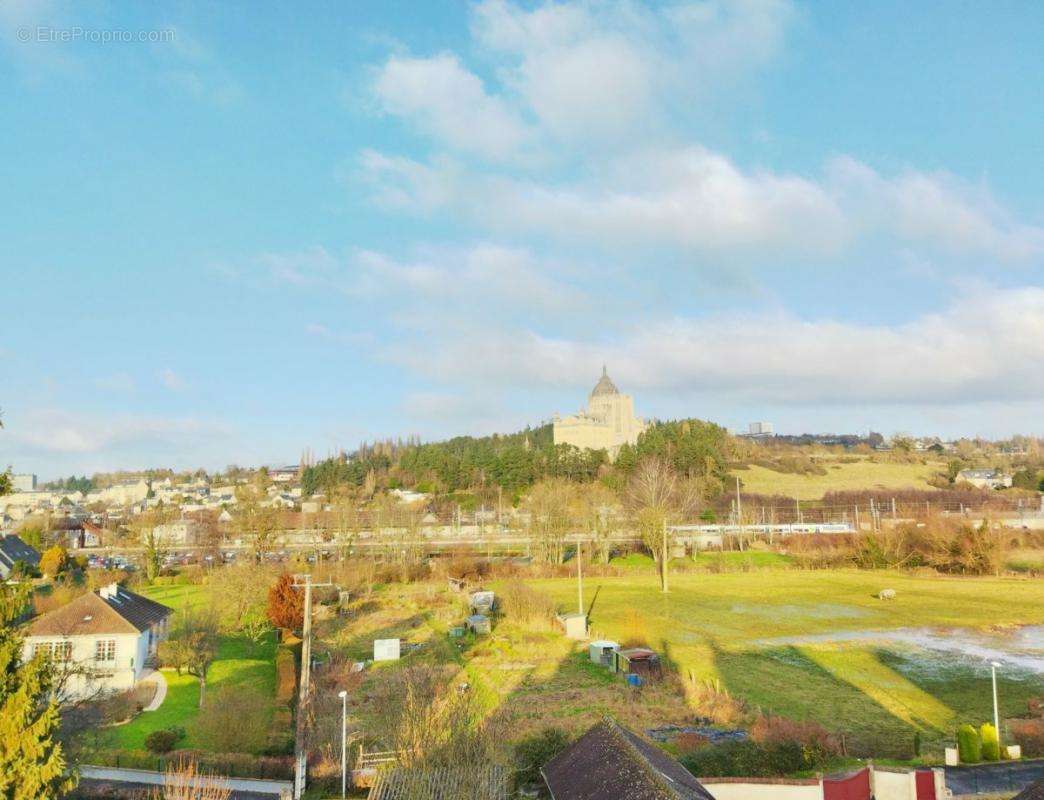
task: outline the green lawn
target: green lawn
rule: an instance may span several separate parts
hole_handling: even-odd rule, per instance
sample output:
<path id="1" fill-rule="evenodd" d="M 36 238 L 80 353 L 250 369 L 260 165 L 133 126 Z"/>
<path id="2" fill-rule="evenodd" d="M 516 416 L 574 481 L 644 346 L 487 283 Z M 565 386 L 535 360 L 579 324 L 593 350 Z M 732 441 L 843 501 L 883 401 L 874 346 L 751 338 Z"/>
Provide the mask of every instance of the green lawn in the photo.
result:
<path id="1" fill-rule="evenodd" d="M 144 712 L 129 723 L 109 729 L 105 746 L 123 750 L 143 749 L 145 737 L 153 731 L 173 726 L 180 726 L 186 729 L 186 738 L 179 743 L 178 747 L 206 749 L 206 743 L 199 740 L 194 724 L 199 712 L 199 685 L 197 679 L 186 674 L 179 676 L 172 670 L 162 670 L 169 686 L 167 696 L 160 708 L 152 712 Z M 207 696 L 221 687 L 248 684 L 256 688 L 266 696 L 274 698 L 275 690 L 275 646 L 274 635 L 257 645 L 243 637 L 223 636 L 220 640 L 217 657 L 208 673 Z M 207 602 L 206 587 L 193 585 L 147 587 L 140 592 L 177 610 Z"/>
<path id="2" fill-rule="evenodd" d="M 810 475 L 778 472 L 759 465 L 752 465 L 747 469 L 735 470 L 732 474 L 740 479 L 745 492 L 769 495 L 780 495 L 806 500 L 817 500 L 829 491 L 863 490 L 876 488 L 895 489 L 911 488 L 916 489 L 933 489 L 928 482 L 937 472 L 945 471 L 945 464 L 937 462 L 906 464 L 902 463 L 878 462 L 864 459 L 858 461 L 843 463 L 831 463 L 825 460 L 822 465 L 827 470 L 825 475 Z"/>
<path id="3" fill-rule="evenodd" d="M 905 574 L 859 571 L 764 570 L 752 573 L 691 573 L 672 576 L 670 593 L 663 595 L 653 574 L 587 580 L 593 634 L 620 640 L 640 636 L 667 655 L 684 680 L 713 682 L 756 707 L 795 718 L 815 720 L 836 731 L 844 731 L 853 743 L 870 742 L 881 752 L 890 741 L 905 750 L 917 729 L 928 746 L 939 746 L 961 721 L 981 722 L 992 716 L 988 672 L 965 660 L 862 641 L 799 641 L 814 634 L 928 627 L 983 627 L 1044 623 L 1044 584 L 1012 579 L 917 577 Z M 1044 693 L 1044 678 L 1027 673 L 1009 673 L 1000 679 L 1002 715 L 1024 713 L 1028 697 Z M 533 582 L 566 607 L 574 602 L 575 582 L 559 579 Z M 895 588 L 899 598 L 887 603 L 873 596 L 884 587 Z"/>

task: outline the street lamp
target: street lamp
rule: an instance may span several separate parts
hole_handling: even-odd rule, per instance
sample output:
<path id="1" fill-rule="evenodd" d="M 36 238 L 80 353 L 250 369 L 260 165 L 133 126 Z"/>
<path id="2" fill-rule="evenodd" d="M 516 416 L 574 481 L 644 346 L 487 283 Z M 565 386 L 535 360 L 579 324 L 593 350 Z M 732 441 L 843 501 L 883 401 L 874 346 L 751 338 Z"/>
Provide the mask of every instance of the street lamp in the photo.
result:
<path id="1" fill-rule="evenodd" d="M 1000 739 L 999 713 L 998 706 L 997 679 L 996 672 L 997 668 L 1003 665 L 996 661 L 991 661 L 992 690 L 993 698 L 994 725 L 997 735 L 999 747 Z"/>
<path id="2" fill-rule="evenodd" d="M 342 779 L 341 794 L 342 800 L 346 797 L 346 729 L 347 707 L 347 698 L 348 694 L 346 690 L 342 690 L 337 694 L 342 700 L 342 720 L 341 765 Z"/>

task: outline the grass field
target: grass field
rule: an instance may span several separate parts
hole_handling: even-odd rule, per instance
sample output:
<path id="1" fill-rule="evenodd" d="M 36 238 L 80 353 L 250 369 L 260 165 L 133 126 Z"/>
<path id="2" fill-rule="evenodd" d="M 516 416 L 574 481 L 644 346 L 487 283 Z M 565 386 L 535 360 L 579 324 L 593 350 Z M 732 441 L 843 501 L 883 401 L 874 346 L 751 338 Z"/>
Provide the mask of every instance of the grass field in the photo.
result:
<path id="1" fill-rule="evenodd" d="M 748 469 L 736 470 L 731 474 L 740 478 L 744 492 L 769 495 L 781 495 L 806 500 L 820 499 L 827 491 L 862 490 L 880 488 L 901 489 L 905 488 L 932 489 L 927 480 L 946 467 L 943 463 L 909 464 L 861 460 L 853 463 L 822 463 L 828 474 L 822 475 L 807 475 L 778 472 L 759 465 L 751 465 Z"/>
<path id="2" fill-rule="evenodd" d="M 168 685 L 168 693 L 161 707 L 155 711 L 142 713 L 129 723 L 109 729 L 105 738 L 105 746 L 125 750 L 143 750 L 145 737 L 151 732 L 173 726 L 180 726 L 186 729 L 186 737 L 177 744 L 180 748 L 207 749 L 207 744 L 200 739 L 194 723 L 199 713 L 199 684 L 196 678 L 185 674 L 179 676 L 171 669 L 162 671 Z M 275 670 L 274 665 L 275 645 L 274 636 L 258 645 L 242 637 L 223 636 L 220 641 L 217 656 L 208 674 L 207 689 L 208 695 L 223 687 L 248 684 L 260 690 L 265 696 L 275 697 Z M 138 591 L 177 610 L 195 607 L 208 602 L 205 587 L 194 585 L 150 586 Z"/>
<path id="3" fill-rule="evenodd" d="M 321 632 L 328 645 L 361 659 L 369 657 L 373 639 L 397 635 L 419 648 L 396 666 L 424 660 L 460 669 L 488 711 L 504 719 L 514 738 L 552 723 L 577 732 L 609 712 L 637 728 L 691 721 L 698 711 L 699 688 L 714 686 L 764 712 L 817 721 L 836 732 L 844 732 L 851 750 L 897 757 L 910 751 L 914 732 L 919 730 L 927 751 L 938 755 L 960 721 L 983 722 L 992 715 L 988 670 L 965 659 L 872 641 L 830 641 L 835 634 L 930 627 L 974 629 L 1044 623 L 1044 588 L 1039 582 L 1011 579 L 918 577 L 906 574 L 859 571 L 816 571 L 764 568 L 752 572 L 696 573 L 674 575 L 668 595 L 661 594 L 655 577 L 635 563 L 633 576 L 588 579 L 585 596 L 591 605 L 592 634 L 621 641 L 642 639 L 665 655 L 675 676 L 636 695 L 623 681 L 588 663 L 584 650 L 550 629 L 531 629 L 501 620 L 491 637 L 457 643 L 446 636 L 447 627 L 464 616 L 461 600 L 436 584 L 385 587 L 347 624 L 334 620 Z M 1039 674 L 1002 672 L 1000 682 L 1001 716 L 1024 713 L 1028 697 L 1044 693 L 1044 681 Z M 566 578 L 529 581 L 568 609 L 576 603 L 575 582 Z M 897 600 L 883 603 L 873 596 L 884 586 L 897 590 Z M 380 681 L 384 668 L 369 671 L 367 681 Z M 366 725 L 365 701 L 359 709 Z M 378 726 L 379 713 L 369 723 Z"/>
<path id="4" fill-rule="evenodd" d="M 983 722 L 992 714 L 988 670 L 957 656 L 934 655 L 872 641 L 830 640 L 834 634 L 923 628 L 975 628 L 1044 623 L 1044 586 L 1040 582 L 1008 579 L 917 577 L 905 574 L 858 571 L 767 570 L 754 573 L 693 574 L 676 576 L 667 595 L 660 593 L 654 576 L 592 579 L 587 590 L 594 599 L 591 615 L 592 631 L 613 639 L 641 638 L 668 655 L 684 678 L 712 682 L 765 711 L 818 722 L 862 740 L 908 742 L 917 729 L 928 744 L 940 744 L 961 721 Z M 1024 713 L 1027 698 L 1044 693 L 1044 677 L 1011 672 L 1001 678 L 1002 715 Z M 560 602 L 572 603 L 576 587 L 568 580 L 536 582 Z M 884 603 L 873 596 L 883 587 L 895 588 L 897 600 Z"/>

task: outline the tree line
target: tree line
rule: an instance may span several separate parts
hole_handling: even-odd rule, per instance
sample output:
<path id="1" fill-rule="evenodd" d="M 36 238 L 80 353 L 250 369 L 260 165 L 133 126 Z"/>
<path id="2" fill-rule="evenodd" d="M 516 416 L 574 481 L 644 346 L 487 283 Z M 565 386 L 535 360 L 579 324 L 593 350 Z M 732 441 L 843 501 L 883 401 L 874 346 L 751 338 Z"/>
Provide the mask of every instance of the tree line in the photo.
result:
<path id="1" fill-rule="evenodd" d="M 723 487 L 732 446 L 728 432 L 716 424 L 696 419 L 654 423 L 633 445 L 624 445 L 613 462 L 606 450 L 582 450 L 567 444 L 554 444 L 551 424 L 510 434 L 479 437 L 462 436 L 435 443 L 408 442 L 394 446 L 364 446 L 350 456 L 343 454 L 308 467 L 302 473 L 302 490 L 307 496 L 321 493 L 330 496 L 354 487 L 370 494 L 378 488 L 401 488 L 436 494 L 473 491 L 493 487 L 515 495 L 541 481 L 558 479 L 585 484 L 599 479 L 615 488 L 621 488 L 643 459 L 654 457 L 666 461 L 678 474 L 707 481 L 710 487 Z"/>

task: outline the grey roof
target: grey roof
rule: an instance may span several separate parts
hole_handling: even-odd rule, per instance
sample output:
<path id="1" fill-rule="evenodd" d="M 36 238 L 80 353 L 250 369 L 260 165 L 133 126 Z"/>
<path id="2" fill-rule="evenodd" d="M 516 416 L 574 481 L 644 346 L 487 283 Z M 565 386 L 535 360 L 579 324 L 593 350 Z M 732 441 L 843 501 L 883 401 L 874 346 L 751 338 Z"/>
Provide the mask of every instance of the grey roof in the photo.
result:
<path id="1" fill-rule="evenodd" d="M 40 561 L 40 553 L 34 548 L 22 541 L 18 535 L 10 534 L 0 538 L 0 562 L 9 569 L 13 567 L 15 562 L 20 561 L 33 566 L 38 566 Z"/>
<path id="2" fill-rule="evenodd" d="M 610 395 L 615 395 L 620 393 L 608 376 L 605 365 L 603 365 L 603 369 L 601 377 L 591 392 L 591 396 Z"/>
<path id="3" fill-rule="evenodd" d="M 1031 784 L 1013 798 L 1011 800 L 1044 800 L 1044 778 Z"/>
<path id="4" fill-rule="evenodd" d="M 609 718 L 594 726 L 561 753 L 544 765 L 541 772 L 555 800 L 599 800 L 603 798 L 626 798 L 630 800 L 713 800 L 712 796 L 688 770 L 662 750 Z"/>
<path id="5" fill-rule="evenodd" d="M 145 631 L 174 612 L 171 608 L 119 586 L 112 597 L 101 597 L 100 590 L 81 595 L 67 605 L 36 618 L 30 625 L 29 634 L 37 636 L 60 636 L 89 635 L 103 633 L 129 633 Z"/>

